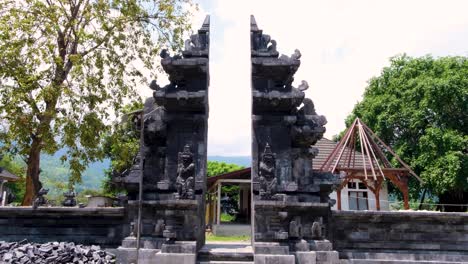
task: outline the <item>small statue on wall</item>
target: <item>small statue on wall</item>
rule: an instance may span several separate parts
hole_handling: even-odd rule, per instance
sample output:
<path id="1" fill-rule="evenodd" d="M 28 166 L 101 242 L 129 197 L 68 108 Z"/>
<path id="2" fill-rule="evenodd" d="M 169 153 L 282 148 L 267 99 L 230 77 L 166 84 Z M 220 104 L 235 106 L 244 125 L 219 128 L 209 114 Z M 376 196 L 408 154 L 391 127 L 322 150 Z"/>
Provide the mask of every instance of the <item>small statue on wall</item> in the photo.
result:
<path id="1" fill-rule="evenodd" d="M 276 162 L 275 153 L 272 153 L 271 149 L 269 144 L 267 142 L 264 152 L 261 156 L 261 161 L 259 165 L 260 187 L 260 195 L 261 199 L 272 199 L 275 193 L 276 193 L 276 189 L 277 181 L 275 173 L 276 167 Z"/>
<path id="2" fill-rule="evenodd" d="M 319 221 L 314 221 L 311 228 L 312 236 L 313 239 L 322 239 L 323 237 L 322 230 L 322 226 Z"/>
<path id="3" fill-rule="evenodd" d="M 66 192 L 63 194 L 65 198 L 65 199 L 62 203 L 63 206 L 68 207 L 73 207 L 77 205 L 76 196 L 76 192 L 75 192 L 72 187 L 68 192 Z"/>
<path id="4" fill-rule="evenodd" d="M 195 166 L 193 162 L 193 154 L 190 150 L 190 147 L 188 144 L 184 146 L 183 152 L 179 152 L 178 157 L 178 164 L 176 184 L 177 190 L 176 199 L 194 199 L 194 192 L 195 170 Z"/>
<path id="5" fill-rule="evenodd" d="M 164 229 L 165 231 L 165 224 L 164 219 L 158 219 L 155 225 L 154 234 L 154 235 L 158 236 L 162 236 L 163 234 Z"/>
<path id="6" fill-rule="evenodd" d="M 34 199 L 32 207 L 33 209 L 37 209 L 39 206 L 43 206 L 47 204 L 47 199 L 43 196 L 47 195 L 49 190 L 44 188 L 41 188 L 38 192 L 35 199 Z M 42 184 L 41 185 L 42 187 Z"/>
<path id="7" fill-rule="evenodd" d="M 302 238 L 302 229 L 301 220 L 299 216 L 297 216 L 289 222 L 289 233 L 290 237 L 298 238 Z"/>

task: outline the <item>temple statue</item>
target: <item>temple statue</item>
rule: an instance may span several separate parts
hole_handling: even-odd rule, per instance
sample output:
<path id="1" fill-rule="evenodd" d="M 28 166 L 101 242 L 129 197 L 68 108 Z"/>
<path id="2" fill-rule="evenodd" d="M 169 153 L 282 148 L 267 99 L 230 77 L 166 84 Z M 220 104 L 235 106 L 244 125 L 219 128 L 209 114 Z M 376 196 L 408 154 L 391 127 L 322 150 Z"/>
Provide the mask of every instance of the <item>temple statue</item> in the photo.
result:
<path id="1" fill-rule="evenodd" d="M 194 187 L 195 165 L 193 162 L 193 155 L 190 151 L 190 145 L 185 145 L 183 152 L 179 152 L 179 157 L 176 183 L 177 187 L 177 192 L 176 199 L 194 199 Z"/>
<path id="2" fill-rule="evenodd" d="M 262 155 L 261 161 L 259 166 L 260 186 L 260 196 L 264 199 L 272 199 L 276 191 L 277 180 L 275 176 L 275 171 L 276 167 L 275 160 L 275 155 L 271 151 L 269 144 L 267 143 L 264 153 Z"/>

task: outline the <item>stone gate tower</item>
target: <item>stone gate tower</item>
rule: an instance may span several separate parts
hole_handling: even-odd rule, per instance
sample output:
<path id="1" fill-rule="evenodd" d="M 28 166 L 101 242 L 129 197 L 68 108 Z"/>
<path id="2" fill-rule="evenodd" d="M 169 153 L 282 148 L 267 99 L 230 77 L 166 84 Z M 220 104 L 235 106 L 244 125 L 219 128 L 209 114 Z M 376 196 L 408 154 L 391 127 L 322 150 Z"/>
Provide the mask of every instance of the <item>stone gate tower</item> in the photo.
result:
<path id="1" fill-rule="evenodd" d="M 309 86 L 304 80 L 299 87 L 292 87 L 293 77 L 300 65 L 300 53 L 297 49 L 291 56 L 279 55 L 275 41 L 259 29 L 253 16 L 251 20 L 252 107 L 252 160 L 253 238 L 255 259 L 255 263 L 315 263 L 316 258 L 326 258 L 331 261 L 319 263 L 333 263 L 338 260 L 337 252 L 331 252 L 331 243 L 323 239 L 328 229 L 331 201 L 329 197 L 333 187 L 339 183 L 337 175 L 312 171 L 312 160 L 319 151 L 312 146 L 325 134 L 326 117 L 316 114 L 312 100 L 305 98 L 304 92 Z"/>
<path id="2" fill-rule="evenodd" d="M 161 54 L 161 66 L 169 76 L 170 84 L 160 87 L 154 80 L 149 87 L 153 90 L 153 97 L 147 99 L 144 106 L 140 129 L 142 133 L 140 147 L 140 153 L 128 175 L 120 178 L 120 182 L 125 186 L 129 194 L 128 209 L 130 225 L 130 236 L 124 240 L 120 251 L 128 253 L 127 260 L 131 263 L 137 244 L 137 235 L 140 231 L 138 263 L 186 263 L 195 262 L 197 250 L 201 248 L 205 241 L 205 221 L 204 216 L 205 204 L 207 150 L 208 91 L 209 83 L 209 16 L 207 16 L 201 28 L 185 42 L 185 48 L 182 54 L 172 56 L 164 49 Z M 140 189 L 141 191 L 141 207 L 139 207 Z M 141 217 L 139 217 L 139 208 L 141 208 Z M 139 189 L 140 180 L 143 183 Z M 138 222 L 141 227 L 138 232 Z"/>

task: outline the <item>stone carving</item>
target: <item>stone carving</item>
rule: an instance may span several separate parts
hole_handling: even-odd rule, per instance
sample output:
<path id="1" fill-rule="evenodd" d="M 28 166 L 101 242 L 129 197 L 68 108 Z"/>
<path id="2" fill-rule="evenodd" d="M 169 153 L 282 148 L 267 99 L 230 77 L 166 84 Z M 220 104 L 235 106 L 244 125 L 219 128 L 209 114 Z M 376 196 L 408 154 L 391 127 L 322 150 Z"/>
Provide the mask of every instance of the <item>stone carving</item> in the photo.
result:
<path id="1" fill-rule="evenodd" d="M 254 223 L 254 246 L 257 254 L 264 252 L 275 252 L 281 248 L 287 248 L 294 252 L 309 252 L 314 239 L 323 239 L 322 229 L 326 231 L 326 226 L 332 202 L 329 197 L 333 187 L 340 183 L 337 175 L 313 171 L 313 159 L 319 151 L 312 146 L 322 137 L 325 131 L 326 118 L 318 114 L 311 99 L 304 97 L 309 84 L 303 80 L 297 88 L 293 86 L 294 76 L 300 65 L 301 53 L 298 49 L 291 56 L 279 55 L 276 49 L 276 44 L 269 36 L 262 33 L 252 16 L 251 21 L 252 104 L 252 133 L 253 137 L 252 148 L 252 187 Z M 285 255 L 285 259 L 276 263 L 291 263 Z M 326 219 L 319 223 L 316 219 Z"/>
<path id="2" fill-rule="evenodd" d="M 289 233 L 290 237 L 298 238 L 302 238 L 302 229 L 301 220 L 299 216 L 297 216 L 292 220 L 290 221 L 289 226 Z"/>
<path id="3" fill-rule="evenodd" d="M 162 236 L 163 234 L 164 229 L 165 231 L 165 224 L 163 219 L 158 219 L 156 222 L 154 231 L 154 235 L 158 236 Z"/>
<path id="4" fill-rule="evenodd" d="M 177 190 L 176 199 L 193 199 L 194 197 L 195 164 L 193 162 L 193 153 L 190 152 L 190 147 L 188 144 L 184 146 L 183 152 L 179 152 L 178 168 L 177 173 L 177 182 L 176 180 Z"/>
<path id="5" fill-rule="evenodd" d="M 300 51 L 297 49 L 295 49 L 294 53 L 290 56 L 284 55 L 284 54 L 279 57 L 279 60 L 290 61 L 298 60 L 300 59 L 302 55 Z"/>
<path id="6" fill-rule="evenodd" d="M 322 233 L 322 227 L 320 223 L 316 221 L 314 222 L 313 222 L 311 230 L 312 234 L 312 238 L 317 239 L 321 239 L 323 238 Z"/>
<path id="7" fill-rule="evenodd" d="M 264 151 L 261 157 L 261 161 L 259 165 L 260 187 L 260 195 L 261 199 L 272 199 L 276 191 L 277 180 L 275 174 L 276 165 L 275 162 L 275 155 L 276 154 L 272 153 L 270 145 L 267 143 Z"/>
<path id="8" fill-rule="evenodd" d="M 128 236 L 132 237 L 135 237 L 136 231 L 136 226 L 134 221 L 133 221 L 131 222 L 130 223 L 130 235 Z"/>
<path id="9" fill-rule="evenodd" d="M 185 48 L 181 54 L 171 55 L 166 49 L 160 53 L 162 69 L 168 74 L 169 84 L 161 86 L 155 81 L 150 82 L 149 88 L 153 91 L 153 96 L 145 101 L 144 107 L 140 114 L 141 134 L 140 150 L 131 169 L 118 180 L 128 191 L 129 220 L 138 223 L 140 181 L 142 185 L 140 244 L 147 249 L 158 250 L 163 253 L 182 252 L 185 244 L 194 245 L 194 250 L 201 247 L 204 243 L 205 231 L 204 207 L 205 200 L 207 149 L 209 66 L 209 17 L 207 17 L 198 32 L 185 42 Z M 136 247 L 135 239 L 130 237 L 122 242 L 123 247 Z M 184 252 L 192 254 L 197 252 Z"/>
<path id="10" fill-rule="evenodd" d="M 36 197 L 33 202 L 33 206 L 32 204 L 33 209 L 37 209 L 40 206 L 46 205 L 47 203 L 47 199 L 43 196 L 47 195 L 47 194 L 49 190 L 44 188 L 41 188 L 38 192 Z"/>
<path id="11" fill-rule="evenodd" d="M 75 191 L 72 189 L 63 194 L 65 198 L 65 199 L 62 203 L 63 206 L 68 207 L 73 207 L 77 205 L 77 203 L 76 198 L 75 200 L 76 195 Z"/>

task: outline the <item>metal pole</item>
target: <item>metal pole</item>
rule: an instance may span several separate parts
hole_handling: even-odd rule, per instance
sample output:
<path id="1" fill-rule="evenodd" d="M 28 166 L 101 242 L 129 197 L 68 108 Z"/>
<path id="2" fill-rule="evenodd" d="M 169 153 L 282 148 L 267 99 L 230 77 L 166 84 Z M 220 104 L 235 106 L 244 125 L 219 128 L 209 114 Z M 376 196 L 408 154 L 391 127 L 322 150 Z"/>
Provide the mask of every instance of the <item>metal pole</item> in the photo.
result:
<path id="1" fill-rule="evenodd" d="M 218 192 L 217 197 L 218 199 L 217 204 L 217 225 L 220 225 L 221 219 L 220 220 L 221 216 L 221 184 L 223 183 L 219 182 L 218 185 Z"/>
<path id="2" fill-rule="evenodd" d="M 5 206 L 6 202 L 4 201 L 8 198 L 6 198 L 6 193 L 4 193 L 4 184 L 8 181 L 4 180 L 1 180 L 0 191 L 1 205 L 4 206 Z"/>
<path id="3" fill-rule="evenodd" d="M 144 161 L 143 149 L 144 143 L 143 131 L 144 125 L 144 110 L 141 114 L 141 119 L 140 140 L 140 172 L 139 191 L 138 210 L 137 231 L 137 237 L 136 246 L 137 244 L 136 253 L 136 263 L 138 264 L 139 260 L 140 240 L 141 234 L 141 230 L 142 198 L 143 186 L 144 166 L 145 162 Z"/>

